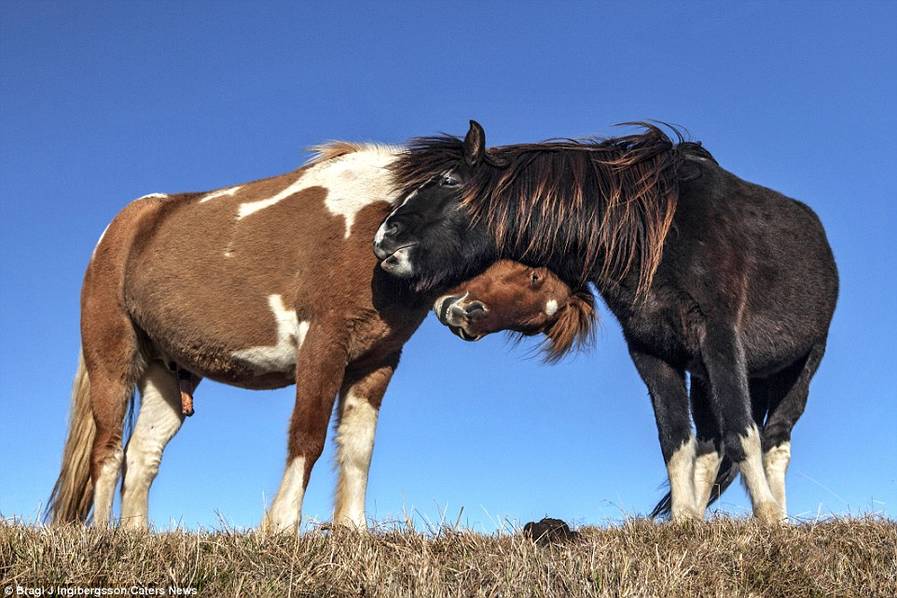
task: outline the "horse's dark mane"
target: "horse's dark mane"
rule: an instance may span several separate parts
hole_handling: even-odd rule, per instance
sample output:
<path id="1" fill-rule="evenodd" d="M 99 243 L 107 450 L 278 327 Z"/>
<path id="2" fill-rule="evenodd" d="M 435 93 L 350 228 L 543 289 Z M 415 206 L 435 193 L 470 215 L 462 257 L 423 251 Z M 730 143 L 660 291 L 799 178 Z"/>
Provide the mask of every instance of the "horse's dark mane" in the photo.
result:
<path id="1" fill-rule="evenodd" d="M 483 221 L 495 238 L 500 256 L 552 266 L 560 275 L 578 282 L 617 283 L 634 270 L 638 274 L 636 296 L 643 296 L 650 286 L 662 255 L 662 248 L 673 219 L 678 199 L 679 165 L 684 154 L 713 159 L 698 143 L 684 142 L 681 133 L 672 126 L 678 145 L 660 128 L 650 123 L 625 123 L 643 126 L 643 132 L 622 137 L 550 140 L 545 142 L 494 147 L 487 153 L 485 166 L 477 167 L 463 189 L 462 204 L 468 208 L 474 221 Z M 401 198 L 438 175 L 455 167 L 463 157 L 463 142 L 457 137 L 445 135 L 414 139 L 394 165 L 394 179 Z"/>

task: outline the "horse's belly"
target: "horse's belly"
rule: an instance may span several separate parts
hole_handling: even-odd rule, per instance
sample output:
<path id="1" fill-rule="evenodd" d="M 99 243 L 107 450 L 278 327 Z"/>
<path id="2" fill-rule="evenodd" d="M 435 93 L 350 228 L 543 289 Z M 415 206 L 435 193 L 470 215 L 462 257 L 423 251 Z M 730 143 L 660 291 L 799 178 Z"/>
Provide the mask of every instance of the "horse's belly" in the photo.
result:
<path id="1" fill-rule="evenodd" d="M 159 359 L 172 361 L 195 374 L 232 385 L 250 388 L 277 388 L 294 383 L 297 353 L 305 338 L 310 322 L 298 315 L 291 301 L 284 298 L 292 293 L 271 293 L 266 296 L 253 287 L 242 293 L 220 289 L 206 289 L 201 293 L 189 286 L 175 287 L 161 293 L 144 294 L 143 300 L 134 300 L 141 308 L 132 310 L 135 319 L 152 341 Z"/>

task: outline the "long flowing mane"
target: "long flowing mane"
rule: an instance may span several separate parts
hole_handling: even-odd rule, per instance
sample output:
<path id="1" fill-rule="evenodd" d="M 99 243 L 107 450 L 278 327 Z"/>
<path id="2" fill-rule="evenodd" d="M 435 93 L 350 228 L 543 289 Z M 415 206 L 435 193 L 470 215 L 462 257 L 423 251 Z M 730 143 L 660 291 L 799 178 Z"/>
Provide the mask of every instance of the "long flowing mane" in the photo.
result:
<path id="1" fill-rule="evenodd" d="M 564 139 L 531 144 L 508 145 L 490 149 L 484 166 L 477 167 L 463 189 L 462 204 L 469 210 L 473 221 L 483 221 L 495 238 L 500 255 L 553 267 L 562 275 L 580 282 L 618 283 L 632 271 L 637 272 L 636 298 L 646 294 L 662 257 L 663 244 L 671 226 L 678 199 L 679 168 L 683 151 L 713 159 L 698 143 L 684 142 L 681 133 L 673 127 L 677 144 L 655 124 L 641 123 L 624 123 L 644 127 L 641 133 L 612 138 Z M 444 135 L 414 139 L 392 167 L 399 197 L 404 197 L 434 177 L 455 167 L 463 157 L 463 142 L 455 136 Z"/>

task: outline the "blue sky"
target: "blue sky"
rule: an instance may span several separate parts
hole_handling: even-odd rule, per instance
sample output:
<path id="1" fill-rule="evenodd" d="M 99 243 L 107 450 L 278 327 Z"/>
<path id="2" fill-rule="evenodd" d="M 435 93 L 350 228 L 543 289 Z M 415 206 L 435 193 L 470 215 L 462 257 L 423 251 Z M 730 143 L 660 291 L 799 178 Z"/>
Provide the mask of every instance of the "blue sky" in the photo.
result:
<path id="1" fill-rule="evenodd" d="M 57 475 L 78 348 L 78 305 L 81 277 L 97 237 L 114 214 L 131 199 L 147 193 L 209 189 L 291 170 L 304 159 L 304 147 L 332 138 L 393 142 L 441 131 L 464 134 L 469 117 L 484 124 L 490 144 L 613 133 L 612 123 L 651 117 L 685 125 L 731 172 L 810 203 L 825 224 L 841 273 L 841 293 L 825 358 L 812 386 L 808 409 L 796 428 L 788 494 L 791 515 L 878 512 L 897 517 L 897 453 L 894 337 L 897 332 L 894 232 L 897 225 L 894 130 L 897 126 L 897 6 L 893 3 L 544 3 L 277 3 L 191 2 L 67 3 L 3 2 L 0 6 L 0 366 L 0 514 L 33 518 Z M 368 516 L 438 521 L 442 512 L 480 530 L 551 514 L 579 524 L 608 522 L 651 509 L 665 474 L 647 393 L 626 353 L 618 325 L 604 309 L 598 347 L 591 353 L 548 367 L 497 336 L 473 345 L 460 342 L 430 317 L 408 344 L 381 413 L 368 498 Z M 151 516 L 156 523 L 255 525 L 277 487 L 283 464 L 293 389 L 255 393 L 206 382 L 197 395 L 197 412 L 170 445 L 151 495 Z M 329 519 L 334 481 L 330 443 L 305 497 L 305 518 Z M 742 489 L 734 485 L 721 503 L 727 512 L 744 514 L 748 504 Z"/>

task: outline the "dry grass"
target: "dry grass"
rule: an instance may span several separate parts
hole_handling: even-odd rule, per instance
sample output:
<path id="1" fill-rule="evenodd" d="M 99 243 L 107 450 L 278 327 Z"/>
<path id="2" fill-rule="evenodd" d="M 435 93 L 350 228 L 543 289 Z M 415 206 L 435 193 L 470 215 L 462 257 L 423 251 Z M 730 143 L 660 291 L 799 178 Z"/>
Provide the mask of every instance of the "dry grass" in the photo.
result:
<path id="1" fill-rule="evenodd" d="M 721 519 L 705 524 L 681 526 L 633 520 L 614 528 L 584 528 L 579 543 L 541 548 L 519 534 L 486 535 L 449 529 L 427 535 L 396 527 L 366 534 L 343 530 L 310 532 L 296 539 L 288 537 L 265 538 L 255 533 L 231 531 L 161 533 L 149 535 L 116 530 L 103 532 L 78 526 L 47 528 L 0 522 L 0 586 L 124 588 L 125 594 L 145 588 L 194 588 L 200 596 L 838 596 L 897 596 L 897 523 L 881 518 L 841 519 L 771 528 L 750 521 Z"/>

